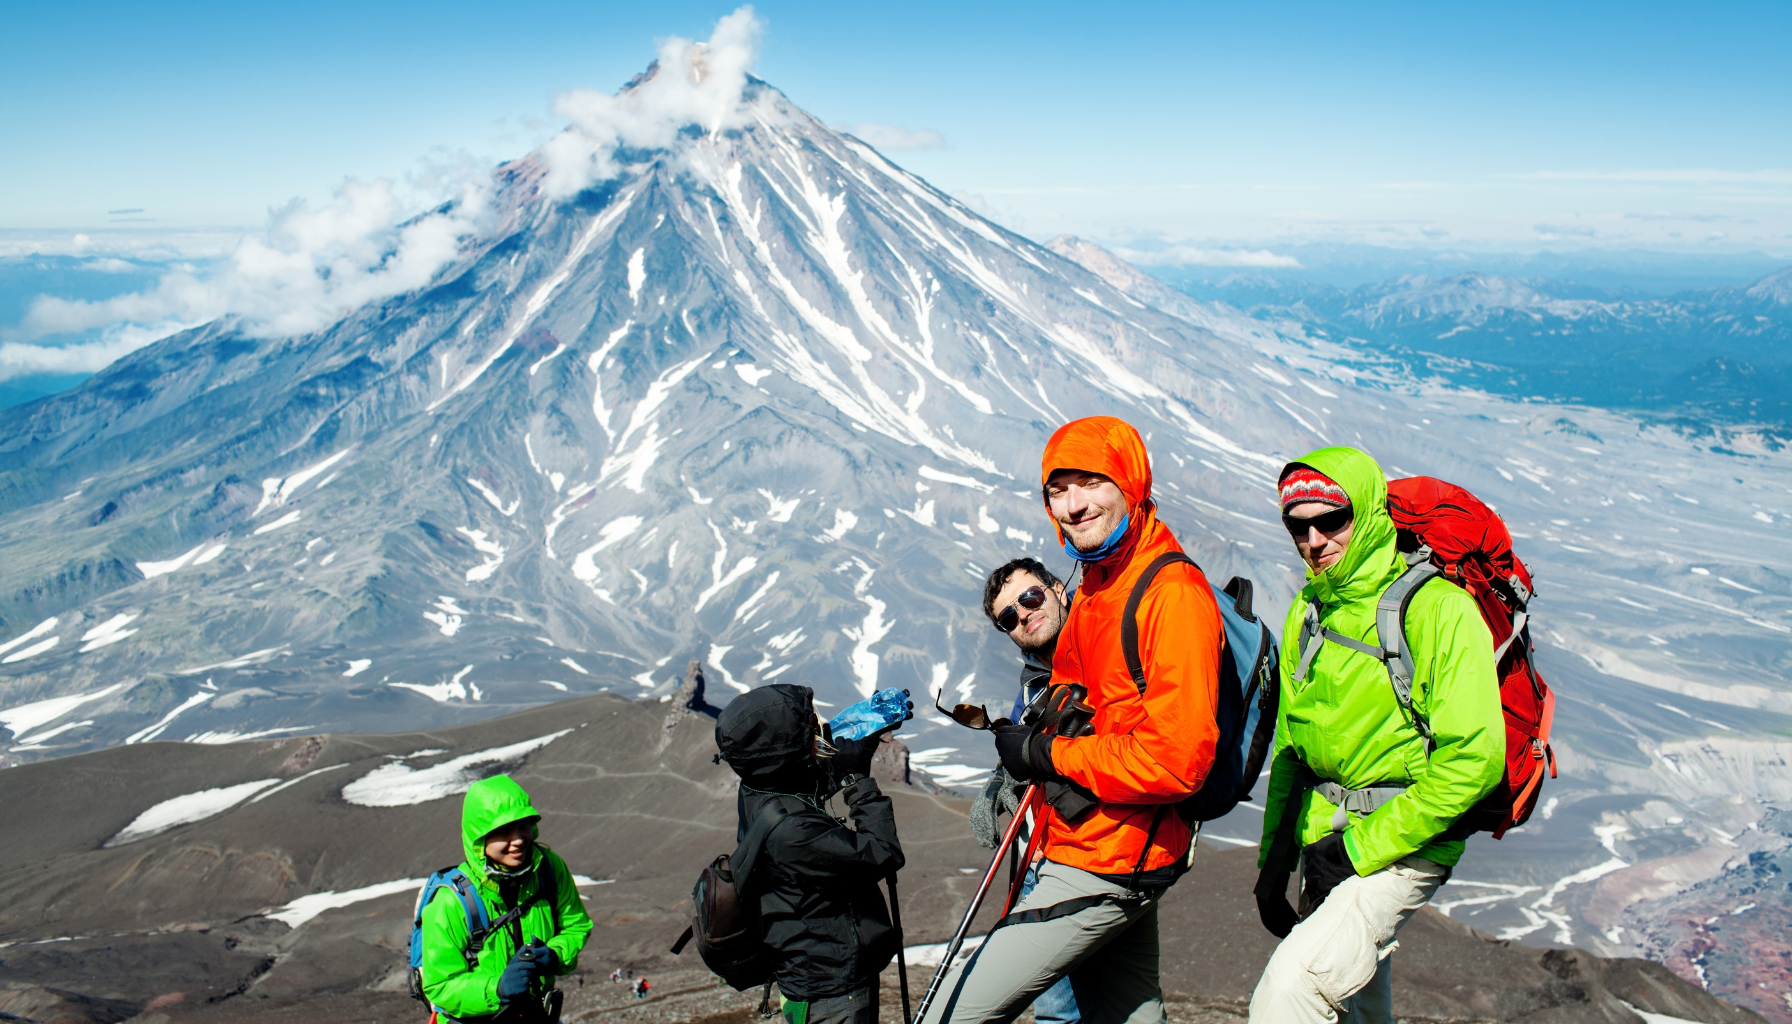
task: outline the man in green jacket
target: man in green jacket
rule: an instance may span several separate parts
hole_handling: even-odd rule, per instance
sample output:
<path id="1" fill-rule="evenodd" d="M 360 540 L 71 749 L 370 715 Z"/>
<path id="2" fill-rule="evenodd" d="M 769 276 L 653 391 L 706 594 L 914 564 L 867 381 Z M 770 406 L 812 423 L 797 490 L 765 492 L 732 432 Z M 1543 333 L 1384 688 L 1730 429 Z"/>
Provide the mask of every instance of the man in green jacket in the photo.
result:
<path id="1" fill-rule="evenodd" d="M 1336 446 L 1312 452 L 1284 468 L 1279 484 L 1283 518 L 1309 573 L 1288 615 L 1282 648 L 1282 686 L 1256 892 L 1265 926 L 1283 938 L 1254 992 L 1250 1017 L 1259 1024 L 1392 1022 L 1389 958 L 1399 928 L 1447 879 L 1466 846 L 1451 826 L 1500 781 L 1504 768 L 1504 730 L 1491 637 L 1473 600 L 1459 587 L 1439 577 L 1418 588 L 1407 609 L 1404 632 L 1415 666 L 1409 714 L 1397 700 L 1385 664 L 1344 640 L 1378 648 L 1377 600 L 1407 568 L 1386 508 L 1387 484 L 1382 470 L 1365 452 Z M 1297 849 L 1302 880 L 1299 914 L 1286 901 Z"/>
<path id="2" fill-rule="evenodd" d="M 470 935 L 464 905 L 451 886 L 438 888 L 422 914 L 422 980 L 424 992 L 442 1024 L 546 1021 L 541 1000 L 555 976 L 571 972 L 593 926 L 581 902 L 574 880 L 564 860 L 537 840 L 539 816 L 526 792 L 508 776 L 495 776 L 472 784 L 463 801 L 461 837 L 465 859 L 460 868 L 475 884 L 493 928 L 472 963 L 468 956 Z"/>

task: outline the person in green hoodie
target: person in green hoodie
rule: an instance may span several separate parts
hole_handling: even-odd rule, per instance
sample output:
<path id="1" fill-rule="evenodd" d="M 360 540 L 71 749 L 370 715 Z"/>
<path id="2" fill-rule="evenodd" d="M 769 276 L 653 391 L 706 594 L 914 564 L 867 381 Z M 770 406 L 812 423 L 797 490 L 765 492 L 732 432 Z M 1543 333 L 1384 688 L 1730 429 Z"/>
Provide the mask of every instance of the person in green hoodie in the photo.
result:
<path id="1" fill-rule="evenodd" d="M 1264 925 L 1282 938 L 1251 999 L 1250 1019 L 1261 1024 L 1392 1022 L 1389 956 L 1399 927 L 1445 883 L 1466 845 L 1451 829 L 1503 776 L 1505 733 L 1491 637 L 1471 596 L 1440 576 L 1418 588 L 1405 617 L 1405 637 L 1415 666 L 1409 715 L 1397 700 L 1385 664 L 1351 643 L 1377 648 L 1377 600 L 1407 568 L 1387 509 L 1387 479 L 1370 455 L 1351 448 L 1330 446 L 1288 464 L 1278 479 L 1283 519 L 1309 572 L 1287 618 L 1281 656 L 1282 689 L 1255 891 Z M 1298 855 L 1302 883 L 1299 911 L 1288 904 L 1287 888 Z"/>
<path id="2" fill-rule="evenodd" d="M 439 888 L 422 914 L 422 984 L 440 1024 L 548 1021 L 543 1000 L 555 977 L 572 971 L 593 926 L 581 902 L 572 874 L 561 857 L 537 840 L 540 816 L 524 789 L 508 776 L 496 776 L 471 784 L 462 808 L 461 837 L 465 859 L 460 868 L 476 885 L 492 927 L 475 959 L 469 959 L 470 937 L 465 908 L 451 886 Z"/>

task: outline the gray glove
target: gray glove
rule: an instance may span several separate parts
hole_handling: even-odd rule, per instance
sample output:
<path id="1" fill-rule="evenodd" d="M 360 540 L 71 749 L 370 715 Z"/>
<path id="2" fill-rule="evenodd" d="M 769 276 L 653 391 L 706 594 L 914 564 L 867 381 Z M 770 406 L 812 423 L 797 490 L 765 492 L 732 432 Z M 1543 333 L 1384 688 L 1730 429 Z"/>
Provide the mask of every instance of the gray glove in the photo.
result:
<path id="1" fill-rule="evenodd" d="M 987 849 L 995 849 L 1001 836 L 996 821 L 1003 814 L 1012 814 L 1018 810 L 1020 794 L 1025 787 L 1011 778 L 1003 768 L 998 766 L 981 793 L 971 806 L 969 816 L 971 832 L 980 845 Z"/>

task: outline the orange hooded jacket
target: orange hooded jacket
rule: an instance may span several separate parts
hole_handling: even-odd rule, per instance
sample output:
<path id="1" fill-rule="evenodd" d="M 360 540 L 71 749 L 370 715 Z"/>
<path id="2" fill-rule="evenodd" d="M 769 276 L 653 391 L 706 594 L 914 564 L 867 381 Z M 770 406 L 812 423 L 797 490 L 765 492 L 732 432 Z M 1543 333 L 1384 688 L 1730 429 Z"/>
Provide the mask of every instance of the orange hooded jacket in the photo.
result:
<path id="1" fill-rule="evenodd" d="M 1142 698 L 1128 671 L 1121 643 L 1122 620 L 1130 590 L 1147 565 L 1160 554 L 1183 550 L 1155 514 L 1150 463 L 1142 440 L 1134 427 L 1114 417 L 1091 417 L 1065 424 L 1048 441 L 1042 461 L 1042 486 L 1057 469 L 1076 469 L 1108 475 L 1126 496 L 1130 517 L 1126 539 L 1106 559 L 1087 567 L 1053 654 L 1052 682 L 1084 684 L 1095 712 L 1092 731 L 1079 738 L 1054 740 L 1051 754 L 1056 770 L 1094 793 L 1101 803 L 1073 825 L 1054 815 L 1046 837 L 1046 855 L 1056 862 L 1099 874 L 1128 874 L 1168 867 L 1187 855 L 1191 832 L 1171 805 L 1201 788 L 1213 760 L 1217 738 L 1215 715 L 1224 632 L 1216 602 L 1201 570 L 1182 562 L 1160 570 L 1138 611 L 1140 655 L 1148 685 Z"/>

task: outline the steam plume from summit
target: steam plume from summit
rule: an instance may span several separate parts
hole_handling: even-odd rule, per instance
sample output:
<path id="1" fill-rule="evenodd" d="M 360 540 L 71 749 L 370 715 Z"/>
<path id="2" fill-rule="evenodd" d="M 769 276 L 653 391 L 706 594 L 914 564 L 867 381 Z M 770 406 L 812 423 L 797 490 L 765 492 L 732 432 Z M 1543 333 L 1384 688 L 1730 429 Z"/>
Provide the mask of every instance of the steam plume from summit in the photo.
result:
<path id="1" fill-rule="evenodd" d="M 658 149 L 670 146 L 681 130 L 694 124 L 711 133 L 749 122 L 743 96 L 764 26 L 750 6 L 743 6 L 719 20 L 708 42 L 700 43 L 674 36 L 662 42 L 656 66 L 614 96 L 587 89 L 570 90 L 559 97 L 554 109 L 573 123 L 540 150 L 550 169 L 544 189 L 550 197 L 564 198 L 619 173 L 618 148 Z"/>

